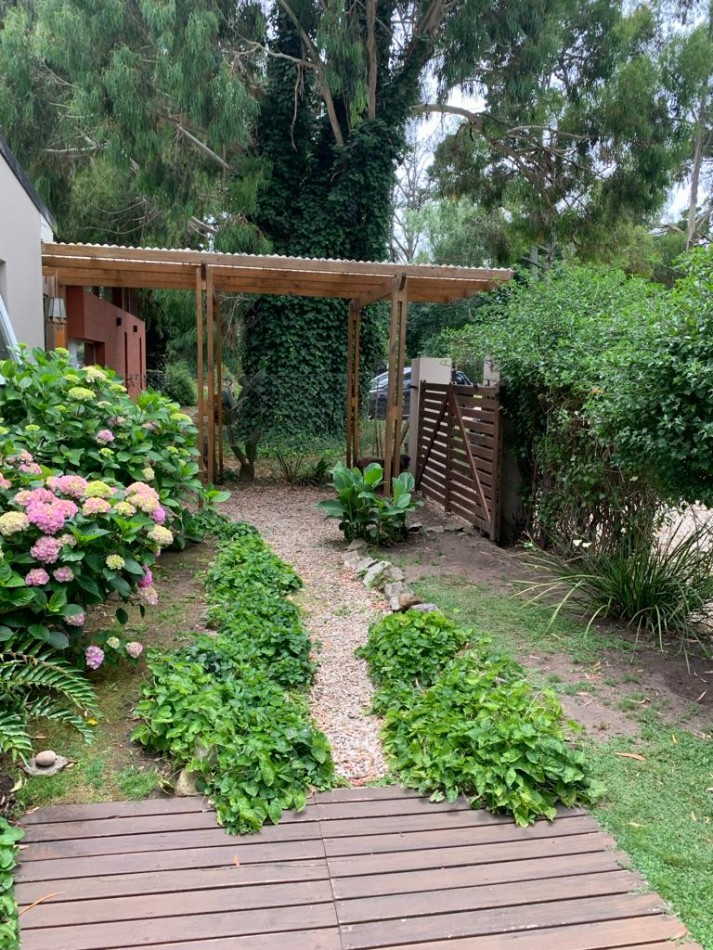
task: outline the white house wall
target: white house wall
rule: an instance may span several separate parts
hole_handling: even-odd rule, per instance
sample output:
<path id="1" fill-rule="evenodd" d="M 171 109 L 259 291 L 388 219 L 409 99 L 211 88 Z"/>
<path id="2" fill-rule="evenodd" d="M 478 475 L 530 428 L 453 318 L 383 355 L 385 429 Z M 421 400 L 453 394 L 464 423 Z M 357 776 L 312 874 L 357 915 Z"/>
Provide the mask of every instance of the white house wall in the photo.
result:
<path id="1" fill-rule="evenodd" d="M 32 347 L 45 347 L 44 328 L 41 241 L 51 234 L 51 229 L 12 171 L 0 155 L 0 291 L 8 311 L 18 341 Z"/>

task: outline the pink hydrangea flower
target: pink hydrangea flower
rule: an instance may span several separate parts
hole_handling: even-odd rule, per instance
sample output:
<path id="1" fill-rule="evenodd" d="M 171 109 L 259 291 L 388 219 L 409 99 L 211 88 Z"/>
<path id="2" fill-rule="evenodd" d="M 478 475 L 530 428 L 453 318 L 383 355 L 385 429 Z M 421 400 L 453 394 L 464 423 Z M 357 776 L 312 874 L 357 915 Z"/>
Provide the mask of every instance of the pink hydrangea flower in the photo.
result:
<path id="1" fill-rule="evenodd" d="M 62 544 L 64 546 L 68 546 L 72 548 L 76 547 L 77 541 L 73 534 L 66 533 L 61 535 L 58 539 Z"/>
<path id="2" fill-rule="evenodd" d="M 11 481 L 4 476 L 5 475 L 0 475 L 0 489 L 5 490 L 11 489 L 12 485 Z"/>
<path id="3" fill-rule="evenodd" d="M 96 435 L 96 441 L 100 443 L 105 445 L 114 441 L 115 439 L 113 433 L 108 429 L 101 429 Z"/>
<path id="4" fill-rule="evenodd" d="M 42 475 L 42 469 L 37 463 L 32 462 L 30 463 L 21 463 L 19 466 L 19 470 L 22 472 L 35 475 Z"/>
<path id="5" fill-rule="evenodd" d="M 84 625 L 86 618 L 86 616 L 84 612 L 70 616 L 66 616 L 64 619 L 66 624 L 73 626 L 80 627 Z"/>
<path id="6" fill-rule="evenodd" d="M 61 540 L 47 536 L 41 536 L 30 549 L 30 553 L 38 560 L 46 564 L 50 564 L 56 562 L 62 547 Z"/>
<path id="7" fill-rule="evenodd" d="M 149 606 L 156 606 L 158 602 L 158 593 L 155 587 L 151 586 L 139 588 L 138 594 L 140 602 Z"/>
<path id="8" fill-rule="evenodd" d="M 52 504 L 57 500 L 53 492 L 45 488 L 37 488 L 30 490 L 22 490 L 18 492 L 15 497 L 15 502 L 21 506 L 26 507 L 34 502 L 46 504 Z"/>
<path id="9" fill-rule="evenodd" d="M 107 513 L 111 510 L 111 505 L 104 498 L 92 497 L 86 500 L 82 508 L 82 513 L 86 516 L 90 516 Z"/>
<path id="10" fill-rule="evenodd" d="M 28 572 L 25 578 L 25 582 L 26 586 L 44 586 L 49 582 L 50 578 L 49 574 L 42 568 L 34 568 Z"/>
<path id="11" fill-rule="evenodd" d="M 82 498 L 88 484 L 87 480 L 77 475 L 63 475 L 61 476 L 52 476 L 47 481 L 48 486 L 54 491 L 58 491 L 75 498 Z"/>
<path id="12" fill-rule="evenodd" d="M 27 507 L 27 515 L 30 522 L 38 527 L 46 534 L 54 535 L 64 527 L 65 521 L 77 512 L 77 506 L 71 501 L 55 498 L 52 503 L 47 503 L 33 500 Z"/>
<path id="13" fill-rule="evenodd" d="M 139 580 L 138 585 L 139 588 L 146 588 L 154 585 L 154 580 L 152 572 L 150 568 L 144 568 L 144 576 Z"/>
<path id="14" fill-rule="evenodd" d="M 85 651 L 85 659 L 86 665 L 89 669 L 94 670 L 98 669 L 103 663 L 105 655 L 103 650 L 99 647 L 95 645 L 89 645 Z"/>
<path id="15" fill-rule="evenodd" d="M 68 583 L 74 580 L 74 574 L 72 569 L 67 566 L 63 566 L 53 571 L 53 576 L 59 583 Z"/>
<path id="16" fill-rule="evenodd" d="M 131 657 L 135 659 L 139 657 L 143 651 L 143 645 L 139 642 L 135 641 L 131 641 L 126 643 L 125 647 L 127 654 Z"/>
<path id="17" fill-rule="evenodd" d="M 165 523 L 166 517 L 166 512 L 164 508 L 159 505 L 156 509 L 151 515 L 151 516 L 155 523 L 162 525 Z"/>

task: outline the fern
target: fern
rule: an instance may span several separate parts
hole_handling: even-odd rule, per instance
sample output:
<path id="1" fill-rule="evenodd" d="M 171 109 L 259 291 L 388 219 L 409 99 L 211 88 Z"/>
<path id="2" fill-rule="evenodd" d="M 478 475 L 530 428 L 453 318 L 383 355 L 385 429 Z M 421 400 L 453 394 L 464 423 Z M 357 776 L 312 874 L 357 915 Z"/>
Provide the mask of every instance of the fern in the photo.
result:
<path id="1" fill-rule="evenodd" d="M 32 750 L 32 743 L 28 732 L 30 719 L 44 718 L 65 723 L 77 729 L 87 742 L 91 741 L 92 733 L 86 721 L 87 713 L 91 711 L 95 702 L 95 694 L 91 685 L 79 672 L 44 645 L 28 639 L 4 648 L 0 653 L 0 754 L 8 754 L 14 759 L 19 758 L 25 759 Z"/>

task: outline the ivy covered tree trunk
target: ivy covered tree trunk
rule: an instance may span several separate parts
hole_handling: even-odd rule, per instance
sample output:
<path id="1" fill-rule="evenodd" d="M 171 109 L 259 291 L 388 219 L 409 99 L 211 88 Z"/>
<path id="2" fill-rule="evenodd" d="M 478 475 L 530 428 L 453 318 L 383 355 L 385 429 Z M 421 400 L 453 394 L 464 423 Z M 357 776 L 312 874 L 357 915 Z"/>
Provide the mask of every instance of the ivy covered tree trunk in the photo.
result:
<path id="1" fill-rule="evenodd" d="M 303 55 L 303 41 L 291 19 L 283 12 L 278 18 L 278 31 L 268 68 L 268 87 L 259 122 L 258 148 L 271 171 L 259 199 L 258 227 L 270 239 L 274 253 L 307 257 L 384 261 L 388 258 L 391 198 L 396 162 L 404 146 L 406 121 L 418 91 L 418 70 L 406 95 L 403 89 L 395 90 L 394 103 L 388 102 L 387 89 L 379 87 L 385 101 L 378 115 L 369 116 L 369 109 L 356 123 L 349 120 L 343 103 L 335 105 L 343 141 L 337 141 L 328 115 L 317 113 L 315 81 L 310 71 L 295 64 Z M 244 363 L 247 374 L 264 371 L 264 384 L 252 402 L 249 425 L 258 425 L 268 437 L 334 436 L 344 433 L 345 417 L 348 300 L 295 297 L 261 297 L 247 318 Z M 360 349 L 364 378 L 371 376 L 383 352 L 385 336 L 384 308 L 376 306 L 363 311 Z M 386 45 L 380 58 L 389 57 Z"/>

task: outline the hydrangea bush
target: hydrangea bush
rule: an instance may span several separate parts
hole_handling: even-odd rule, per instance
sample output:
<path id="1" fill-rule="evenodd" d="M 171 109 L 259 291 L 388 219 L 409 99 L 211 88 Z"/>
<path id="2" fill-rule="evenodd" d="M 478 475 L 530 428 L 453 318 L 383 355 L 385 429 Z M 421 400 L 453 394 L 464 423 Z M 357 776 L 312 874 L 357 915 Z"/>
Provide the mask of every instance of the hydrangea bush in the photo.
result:
<path id="1" fill-rule="evenodd" d="M 71 364 L 66 350 L 34 350 L 31 356 L 21 348 L 18 361 L 8 360 L 0 363 L 0 435 L 11 437 L 18 450 L 25 449 L 33 460 L 23 463 L 36 468 L 42 466 L 64 473 L 80 472 L 87 479 L 124 484 L 149 483 L 157 493 L 168 524 L 180 540 L 189 511 L 188 503 L 196 501 L 204 491 L 198 476 L 197 432 L 190 417 L 179 411 L 179 406 L 160 394 L 148 390 L 132 400 L 114 371 L 96 366 L 77 368 Z M 103 502 L 93 502 L 90 508 L 104 508 Z"/>
<path id="2" fill-rule="evenodd" d="M 114 593 L 125 601 L 135 595 L 142 604 L 154 605 L 158 599 L 150 568 L 161 549 L 173 543 L 172 531 L 163 525 L 167 513 L 157 490 L 146 482 L 134 481 L 126 487 L 73 474 L 49 474 L 26 449 L 19 449 L 6 438 L 0 440 L 1 473 L 0 487 L 0 640 L 6 641 L 24 632 L 61 650 L 81 642 L 86 606 L 102 602 Z M 102 647 L 90 646 L 86 653 L 86 666 L 95 670 L 104 659 Z M 123 647 L 128 657 L 140 646 Z M 125 610 L 117 610 L 118 619 L 126 619 Z"/>

